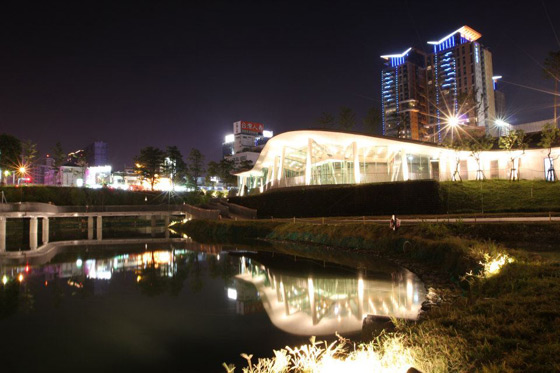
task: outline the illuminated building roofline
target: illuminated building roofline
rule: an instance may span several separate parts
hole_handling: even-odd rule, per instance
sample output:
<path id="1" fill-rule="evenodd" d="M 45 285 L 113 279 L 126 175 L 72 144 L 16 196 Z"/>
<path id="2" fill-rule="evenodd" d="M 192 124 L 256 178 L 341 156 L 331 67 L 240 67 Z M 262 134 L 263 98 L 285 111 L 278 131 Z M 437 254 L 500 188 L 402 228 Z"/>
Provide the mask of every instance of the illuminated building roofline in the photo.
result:
<path id="1" fill-rule="evenodd" d="M 468 26 L 465 25 L 439 40 L 440 41 L 429 41 L 428 44 L 435 45 L 440 44 L 444 42 L 451 37 L 457 33 L 460 33 L 462 37 L 471 42 L 479 39 L 482 35 L 478 32 Z"/>
<path id="2" fill-rule="evenodd" d="M 413 48 L 408 48 L 408 49 L 400 54 L 385 55 L 379 56 L 382 58 L 387 60 L 391 58 L 402 58 L 406 56 L 412 49 Z"/>

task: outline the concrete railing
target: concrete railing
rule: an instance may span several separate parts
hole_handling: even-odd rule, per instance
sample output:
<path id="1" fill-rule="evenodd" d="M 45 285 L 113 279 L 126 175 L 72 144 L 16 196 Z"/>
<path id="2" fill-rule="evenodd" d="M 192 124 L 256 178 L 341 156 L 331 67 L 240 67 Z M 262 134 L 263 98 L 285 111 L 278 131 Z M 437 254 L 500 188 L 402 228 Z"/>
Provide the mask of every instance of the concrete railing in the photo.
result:
<path id="1" fill-rule="evenodd" d="M 247 208 L 247 207 L 232 203 L 228 203 L 222 202 L 226 204 L 229 209 L 230 213 L 241 216 L 242 217 L 248 219 L 256 219 L 257 217 L 257 210 L 255 209 Z"/>
<path id="2" fill-rule="evenodd" d="M 191 214 L 194 218 L 201 219 L 211 220 L 215 220 L 219 219 L 220 211 L 218 210 L 203 209 L 190 205 L 187 204 L 183 205 L 179 205 L 183 208 L 180 210 L 188 213 Z"/>
<path id="3" fill-rule="evenodd" d="M 8 203 L 0 204 L 0 213 L 19 212 L 34 212 L 55 213 L 59 213 L 61 207 L 54 205 L 45 203 L 33 202 L 23 202 L 19 203 Z"/>
<path id="4" fill-rule="evenodd" d="M 23 202 L 21 203 L 14 203 L 0 204 L 0 214 L 5 213 L 23 212 L 39 214 L 43 213 L 48 215 L 60 213 L 101 213 L 138 212 L 142 213 L 149 212 L 186 212 L 196 219 L 218 220 L 220 211 L 203 209 L 188 204 L 176 205 L 113 205 L 101 206 L 97 205 L 93 206 L 58 206 L 46 203 L 30 202 Z"/>

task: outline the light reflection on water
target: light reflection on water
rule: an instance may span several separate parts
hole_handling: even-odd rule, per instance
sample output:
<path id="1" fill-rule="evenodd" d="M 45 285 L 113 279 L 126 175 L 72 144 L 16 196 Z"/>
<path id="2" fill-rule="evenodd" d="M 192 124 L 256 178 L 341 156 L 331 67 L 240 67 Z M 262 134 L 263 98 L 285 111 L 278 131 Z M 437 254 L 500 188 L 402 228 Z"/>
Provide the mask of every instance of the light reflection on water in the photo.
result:
<path id="1" fill-rule="evenodd" d="M 364 317 L 370 315 L 391 316 L 408 319 L 416 319 L 425 295 L 423 284 L 410 271 L 400 270 L 391 273 L 391 279 L 383 278 L 379 279 L 365 277 L 363 273 L 342 276 L 306 273 L 304 268 L 299 275 L 277 268 L 268 267 L 251 258 L 230 256 L 238 268 L 225 279 L 226 291 L 224 296 L 235 303 L 236 313 L 241 314 L 264 310 L 273 324 L 287 333 L 298 335 L 327 335 L 360 331 Z M 46 287 L 52 279 L 68 279 L 67 284 L 77 288 L 83 288 L 82 279 L 110 281 L 116 272 L 134 272 L 137 284 L 150 280 L 150 276 L 158 278 L 173 278 L 180 275 L 182 266 L 191 262 L 204 262 L 210 257 L 219 263 L 220 255 L 215 246 L 206 246 L 212 253 L 182 249 L 145 251 L 140 253 L 125 253 L 106 258 L 84 260 L 79 257 L 72 262 L 55 262 L 33 268 L 28 265 L 11 267 L 7 266 L 1 267 L 2 282 L 21 281 L 40 276 Z M 227 257 L 227 253 L 222 253 L 222 260 Z"/>
<path id="2" fill-rule="evenodd" d="M 183 242 L 118 246 L 60 248 L 56 256 L 43 264 L 0 265 L 0 327 L 14 337 L 5 354 L 15 361 L 24 358 L 15 346 L 27 343 L 26 351 L 41 355 L 41 363 L 55 368 L 57 352 L 62 347 L 83 356 L 83 343 L 96 355 L 101 348 L 108 358 L 122 359 L 123 354 L 143 365 L 148 364 L 147 358 L 159 363 L 165 358 L 169 369 L 175 369 L 181 362 L 179 355 L 170 357 L 163 346 L 169 346 L 168 336 L 174 336 L 172 345 L 187 345 L 203 371 L 220 371 L 219 365 L 224 361 L 234 362 L 242 351 L 264 356 L 274 349 L 305 342 L 308 336 L 334 336 L 335 332 L 350 334 L 361 331 L 363 317 L 368 314 L 392 316 L 415 319 L 425 296 L 424 287 L 417 277 L 403 269 L 383 267 L 378 273 L 333 265 L 327 266 L 321 262 L 267 253 L 233 253 L 236 248 L 199 244 L 189 239 Z M 64 333 L 74 333 L 65 346 L 46 346 L 41 341 L 53 337 L 52 327 L 67 329 Z M 203 341 L 220 341 L 220 345 L 207 349 Z M 140 340 L 145 344 L 143 351 L 136 348 Z M 25 337 L 26 333 L 35 336 L 30 343 Z M 117 337 L 118 345 L 106 344 Z M 104 327 L 108 322 L 114 327 L 105 331 Z M 77 338 L 81 341 L 79 345 L 70 342 Z M 217 364 L 215 369 L 208 369 L 209 364 Z M 135 337 L 139 332 L 144 338 Z"/>
<path id="3" fill-rule="evenodd" d="M 392 316 L 400 318 L 416 319 L 422 302 L 426 298 L 423 284 L 410 271 L 399 271 L 392 273 L 392 279 L 369 279 L 360 274 L 349 277 L 336 277 L 303 273 L 296 276 L 287 274 L 281 270 L 268 268 L 258 262 L 241 256 L 239 273 L 235 277 L 235 288 L 228 289 L 228 294 L 235 294 L 238 309 L 244 309 L 245 303 L 259 299 L 273 324 L 288 333 L 299 335 L 330 335 L 336 332 L 342 333 L 355 332 L 361 330 L 363 318 L 368 315 Z M 243 285 L 246 283 L 252 284 L 258 293 Z"/>

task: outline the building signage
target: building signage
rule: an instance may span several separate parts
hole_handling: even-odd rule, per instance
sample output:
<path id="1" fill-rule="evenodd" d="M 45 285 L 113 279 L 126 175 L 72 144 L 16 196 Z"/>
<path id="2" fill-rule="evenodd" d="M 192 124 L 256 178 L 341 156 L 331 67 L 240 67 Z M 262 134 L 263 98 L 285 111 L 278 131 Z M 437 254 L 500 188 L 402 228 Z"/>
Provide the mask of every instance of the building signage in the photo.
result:
<path id="1" fill-rule="evenodd" d="M 233 124 L 233 130 L 234 134 L 245 133 L 245 134 L 258 135 L 262 135 L 264 130 L 264 124 L 252 122 L 244 121 L 238 121 Z"/>

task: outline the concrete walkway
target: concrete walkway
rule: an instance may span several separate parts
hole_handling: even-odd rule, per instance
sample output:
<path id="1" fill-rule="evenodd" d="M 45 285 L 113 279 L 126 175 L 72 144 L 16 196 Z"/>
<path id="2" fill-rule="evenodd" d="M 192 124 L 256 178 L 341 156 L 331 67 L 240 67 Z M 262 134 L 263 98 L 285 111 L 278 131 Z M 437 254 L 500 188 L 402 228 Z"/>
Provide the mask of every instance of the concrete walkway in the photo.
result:
<path id="1" fill-rule="evenodd" d="M 499 216 L 477 217 L 456 217 L 458 216 L 448 217 L 444 215 L 436 217 L 417 218 L 409 217 L 401 218 L 397 216 L 400 220 L 402 224 L 415 224 L 427 222 L 432 223 L 445 222 L 454 223 L 458 222 L 469 223 L 483 223 L 506 222 L 518 223 L 529 222 L 560 222 L 560 216 L 554 216 L 550 215 L 544 216 Z M 389 224 L 390 216 L 386 218 L 374 217 L 332 217 L 300 218 L 262 219 L 262 221 L 270 221 L 295 222 L 314 224 L 331 224 L 360 223 Z"/>

